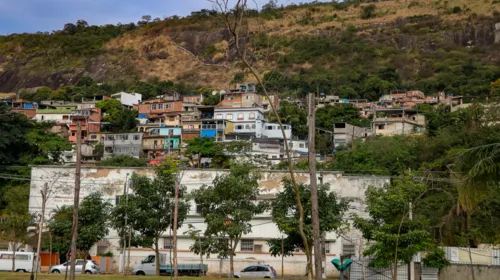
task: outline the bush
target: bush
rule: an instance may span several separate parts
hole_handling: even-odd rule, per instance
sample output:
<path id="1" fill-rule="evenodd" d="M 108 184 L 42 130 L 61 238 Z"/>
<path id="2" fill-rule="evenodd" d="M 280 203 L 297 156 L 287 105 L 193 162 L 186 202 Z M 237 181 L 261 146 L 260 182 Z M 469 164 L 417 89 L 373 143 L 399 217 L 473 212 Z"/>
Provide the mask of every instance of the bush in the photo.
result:
<path id="1" fill-rule="evenodd" d="M 451 11 L 451 13 L 456 14 L 461 13 L 462 11 L 462 10 L 459 6 L 455 6 Z"/>
<path id="2" fill-rule="evenodd" d="M 376 5 L 372 4 L 365 6 L 361 8 L 361 17 L 362 19 L 366 19 L 375 18 L 376 16 L 375 12 L 376 8 Z"/>
<path id="3" fill-rule="evenodd" d="M 445 254 L 445 253 L 442 249 L 438 248 L 434 248 L 432 251 L 427 254 L 423 260 L 424 265 L 427 267 L 438 268 L 436 269 L 440 270 L 450 265 L 450 262 L 446 259 Z"/>
<path id="4" fill-rule="evenodd" d="M 413 1 L 408 5 L 408 9 L 410 9 L 414 7 L 419 7 L 423 5 L 419 2 L 417 1 Z"/>

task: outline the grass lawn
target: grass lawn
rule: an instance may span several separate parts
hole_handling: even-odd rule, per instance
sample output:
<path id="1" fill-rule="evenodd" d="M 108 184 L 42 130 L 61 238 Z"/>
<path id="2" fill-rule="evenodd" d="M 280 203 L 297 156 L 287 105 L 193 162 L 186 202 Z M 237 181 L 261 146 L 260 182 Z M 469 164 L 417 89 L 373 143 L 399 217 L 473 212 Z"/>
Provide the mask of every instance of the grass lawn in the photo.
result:
<path id="1" fill-rule="evenodd" d="M 84 275 L 78 274 L 75 279 L 90 280 L 116 280 L 121 279 L 136 280 L 170 280 L 170 277 L 166 276 L 135 276 L 129 275 L 125 276 L 121 275 Z M 0 279 L 11 280 L 30 280 L 30 273 L 20 273 L 0 272 Z M 66 275 L 62 274 L 50 274 L 42 273 L 38 275 L 38 280 L 64 280 Z M 179 277 L 179 280 L 193 280 L 197 279 L 200 280 L 200 278 L 196 277 Z M 212 280 L 219 279 L 221 278 L 205 277 L 201 279 L 208 280 Z M 68 277 L 69 280 L 69 274 Z"/>

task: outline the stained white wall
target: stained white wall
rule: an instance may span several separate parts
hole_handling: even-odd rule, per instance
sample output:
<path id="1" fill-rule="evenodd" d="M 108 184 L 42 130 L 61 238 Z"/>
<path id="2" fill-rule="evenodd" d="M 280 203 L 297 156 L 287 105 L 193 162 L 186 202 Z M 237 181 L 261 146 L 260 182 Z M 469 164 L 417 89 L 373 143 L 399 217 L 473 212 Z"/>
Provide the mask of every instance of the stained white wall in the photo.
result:
<path id="1" fill-rule="evenodd" d="M 74 179 L 75 167 L 53 166 L 40 166 L 32 168 L 29 208 L 30 213 L 39 213 L 41 209 L 41 202 L 40 191 L 46 182 L 51 193 L 46 207 L 47 219 L 52 210 L 62 206 L 73 204 Z M 153 170 L 148 168 L 119 168 L 82 167 L 80 200 L 93 192 L 100 191 L 106 199 L 114 205 L 116 197 L 123 194 L 125 181 L 134 173 L 139 175 L 154 176 Z M 330 185 L 330 191 L 336 192 L 339 196 L 352 199 L 348 216 L 353 212 L 366 217 L 364 192 L 368 186 L 381 186 L 389 181 L 389 177 L 367 176 L 345 176 L 337 172 L 322 172 L 323 182 Z M 281 259 L 270 256 L 266 240 L 273 238 L 281 238 L 281 234 L 271 219 L 269 212 L 254 218 L 251 222 L 253 226 L 252 232 L 244 236 L 243 239 L 253 239 L 255 244 L 262 244 L 262 252 L 239 252 L 239 246 L 236 258 L 236 268 L 240 269 L 251 263 L 265 262 L 273 265 L 279 273 L 281 265 Z M 178 230 L 179 236 L 178 246 L 180 262 L 196 262 L 200 258 L 189 251 L 192 242 L 185 234 L 189 223 L 201 230 L 206 229 L 202 217 L 196 214 L 196 207 L 193 201 L 188 217 L 183 226 Z M 228 171 L 224 170 L 213 170 L 209 169 L 199 170 L 194 169 L 182 171 L 181 184 L 186 186 L 189 193 L 204 184 L 210 184 L 217 175 Z M 261 199 L 271 199 L 283 189 L 282 180 L 289 174 L 284 171 L 264 171 L 259 182 Z M 287 274 L 299 274 L 305 271 L 305 256 L 301 253 L 296 253 L 294 257 L 290 257 L 286 259 Z M 330 253 L 327 257 L 328 260 L 338 257 L 342 249 L 342 239 L 332 232 L 325 235 L 330 243 Z M 223 261 L 222 268 L 219 260 L 214 256 L 210 262 L 210 273 L 216 273 L 221 269 L 227 272 L 228 268 L 228 261 Z M 111 243 L 110 250 L 119 255 L 120 247 L 116 232 L 111 230 L 107 240 Z M 138 262 L 153 251 L 145 249 L 132 249 L 131 254 L 133 262 Z M 304 172 L 296 172 L 296 182 L 309 184 L 309 174 Z M 348 232 L 347 236 L 357 236 L 355 232 Z M 169 238 L 169 232 L 165 232 L 164 237 Z M 159 244 L 163 246 L 163 238 Z M 91 253 L 96 253 L 96 247 Z M 166 248 L 163 252 L 170 252 Z M 332 272 L 332 267 L 327 270 Z"/>

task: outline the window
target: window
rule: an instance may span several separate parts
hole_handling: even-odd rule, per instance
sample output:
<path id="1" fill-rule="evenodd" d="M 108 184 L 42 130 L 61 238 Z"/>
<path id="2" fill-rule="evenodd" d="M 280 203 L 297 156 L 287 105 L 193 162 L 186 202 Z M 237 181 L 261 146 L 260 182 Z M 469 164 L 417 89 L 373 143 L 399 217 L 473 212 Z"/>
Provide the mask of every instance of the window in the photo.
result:
<path id="1" fill-rule="evenodd" d="M 168 238 L 164 238 L 164 242 L 163 249 L 172 249 L 173 247 L 171 237 L 166 237 Z"/>
<path id="2" fill-rule="evenodd" d="M 243 251 L 248 251 L 252 252 L 254 249 L 254 240 L 241 240 L 241 246 L 240 250 Z"/>
<path id="3" fill-rule="evenodd" d="M 120 135 L 121 140 L 128 140 L 128 135 L 126 134 L 124 135 Z"/>
<path id="4" fill-rule="evenodd" d="M 169 109 L 172 108 L 172 104 L 166 103 L 168 104 L 163 104 L 165 105 L 165 109 Z"/>
<path id="5" fill-rule="evenodd" d="M 250 125 L 248 123 L 246 126 L 245 124 L 245 129 L 249 130 L 250 129 Z"/>
<path id="6" fill-rule="evenodd" d="M 302 142 L 300 145 L 299 143 L 299 148 L 304 148 L 305 146 Z"/>
<path id="7" fill-rule="evenodd" d="M 223 119 L 222 114 L 216 114 L 216 119 L 222 119 L 222 117 Z"/>
<path id="8" fill-rule="evenodd" d="M 198 204 L 196 204 L 196 210 L 195 210 L 197 214 L 201 214 L 201 206 Z"/>
<path id="9" fill-rule="evenodd" d="M 29 260 L 29 255 L 22 255 L 16 254 L 15 257 L 16 260 Z M 13 254 L 2 254 L 0 258 L 1 259 L 13 259 Z"/>
<path id="10" fill-rule="evenodd" d="M 145 260 L 144 259 L 142 263 L 155 263 L 155 256 L 153 255 L 148 256 Z"/>
<path id="11" fill-rule="evenodd" d="M 274 155 L 273 154 L 272 159 L 277 159 L 277 157 L 278 156 Z"/>
<path id="12" fill-rule="evenodd" d="M 200 102 L 200 98 L 195 99 L 198 101 L 196 102 Z"/>
<path id="13" fill-rule="evenodd" d="M 106 138 L 106 140 L 111 141 L 115 140 L 114 139 L 114 136 L 112 135 L 107 135 Z"/>
<path id="14" fill-rule="evenodd" d="M 330 253 L 330 242 L 325 242 L 325 253 L 328 254 Z"/>
<path id="15" fill-rule="evenodd" d="M 273 130 L 273 126 L 266 126 L 266 129 L 269 130 Z"/>
<path id="16" fill-rule="evenodd" d="M 188 129 L 194 129 L 194 125 L 188 125 Z"/>
<path id="17" fill-rule="evenodd" d="M 152 104 L 151 106 L 152 110 L 156 110 L 156 104 Z"/>
<path id="18" fill-rule="evenodd" d="M 158 109 L 162 110 L 164 105 L 165 104 L 158 104 Z"/>
<path id="19" fill-rule="evenodd" d="M 236 130 L 242 130 L 243 128 L 243 126 L 241 125 L 237 125 L 236 128 Z"/>
<path id="20" fill-rule="evenodd" d="M 94 139 L 93 140 L 97 139 L 97 135 L 92 135 L 91 134 L 90 139 Z"/>
<path id="21" fill-rule="evenodd" d="M 233 120 L 233 114 L 226 114 L 226 119 L 229 120 Z"/>
<path id="22" fill-rule="evenodd" d="M 243 120 L 244 118 L 244 114 L 242 113 L 238 113 L 237 119 L 239 120 Z"/>
<path id="23" fill-rule="evenodd" d="M 122 148 L 115 148 L 115 153 L 120 153 L 122 150 Z"/>
<path id="24" fill-rule="evenodd" d="M 140 140 L 141 136 L 140 138 L 140 135 L 134 135 L 133 138 L 135 140 Z"/>
<path id="25" fill-rule="evenodd" d="M 249 99 L 249 95 L 247 95 L 246 97 L 247 101 Z"/>
<path id="26" fill-rule="evenodd" d="M 256 127 L 256 125 L 254 124 L 252 124 L 252 129 L 255 129 Z"/>
<path id="27" fill-rule="evenodd" d="M 175 117 L 169 117 L 169 121 L 171 122 L 175 121 Z"/>
<path id="28" fill-rule="evenodd" d="M 250 121 L 251 120 L 255 119 L 255 113 L 250 113 L 249 116 Z"/>
<path id="29" fill-rule="evenodd" d="M 263 105 L 263 109 L 266 110 L 268 109 L 268 105 Z"/>
<path id="30" fill-rule="evenodd" d="M 262 272 L 268 272 L 269 270 L 269 268 L 264 266 L 258 266 L 257 269 L 257 271 Z"/>
<path id="31" fill-rule="evenodd" d="M 248 267 L 241 271 L 244 272 L 253 272 L 257 271 L 257 267 L 255 266 L 252 266 Z"/>

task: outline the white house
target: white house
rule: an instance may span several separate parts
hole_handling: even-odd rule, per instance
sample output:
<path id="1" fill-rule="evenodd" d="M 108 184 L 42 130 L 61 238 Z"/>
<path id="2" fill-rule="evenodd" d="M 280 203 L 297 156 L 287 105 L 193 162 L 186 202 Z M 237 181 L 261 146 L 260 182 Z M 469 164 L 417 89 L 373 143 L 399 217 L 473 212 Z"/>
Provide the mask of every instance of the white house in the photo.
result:
<path id="1" fill-rule="evenodd" d="M 115 99 L 120 101 L 122 105 L 127 107 L 130 108 L 134 106 L 132 105 L 137 105 L 141 103 L 142 101 L 142 95 L 138 93 L 132 93 L 120 92 L 111 95 L 111 98 Z"/>
<path id="2" fill-rule="evenodd" d="M 53 166 L 32 166 L 29 208 L 30 213 L 39 213 L 41 209 L 41 202 L 40 191 L 46 182 L 51 193 L 46 206 L 47 219 L 51 212 L 61 206 L 73 204 L 74 181 L 75 167 Z M 272 265 L 279 271 L 281 267 L 281 259 L 270 256 L 266 240 L 283 237 L 281 233 L 273 222 L 269 212 L 255 217 L 251 222 L 252 226 L 252 232 L 244 235 L 235 255 L 235 269 L 241 269 L 250 264 L 264 263 Z M 93 192 L 102 192 L 104 198 L 114 205 L 119 197 L 124 194 L 124 187 L 128 179 L 133 174 L 153 176 L 155 172 L 150 168 L 124 168 L 82 167 L 80 200 Z M 389 181 L 389 177 L 365 176 L 345 176 L 338 172 L 323 172 L 318 174 L 319 181 L 330 184 L 330 191 L 336 192 L 339 196 L 351 199 L 350 210 L 366 218 L 364 193 L 368 186 L 381 186 Z M 189 248 L 193 241 L 185 234 L 190 224 L 203 231 L 205 227 L 204 220 L 198 213 L 196 205 L 193 200 L 187 219 L 178 231 L 179 263 L 197 263 L 200 258 L 191 252 Z M 226 170 L 192 169 L 182 171 L 180 180 L 181 184 L 186 186 L 189 193 L 205 184 L 210 184 L 217 175 L 228 171 Z M 260 199 L 273 199 L 283 188 L 282 179 L 289 174 L 284 171 L 263 171 L 259 182 L 260 190 Z M 346 246 L 355 246 L 351 240 L 344 241 L 332 231 L 326 234 L 326 259 L 330 260 L 340 255 Z M 112 229 L 108 237 L 93 248 L 91 254 L 105 253 L 109 251 L 118 256 L 121 250 L 117 233 Z M 304 253 L 296 252 L 293 257 L 287 257 L 284 268 L 286 274 L 295 275 L 304 275 L 306 264 L 306 259 Z M 214 255 L 204 262 L 209 265 L 209 273 L 227 273 L 229 269 L 229 260 L 220 260 Z M 147 255 L 153 252 L 149 249 L 131 248 L 131 267 L 137 263 Z M 169 253 L 171 249 L 170 234 L 167 230 L 160 242 L 162 252 Z M 309 184 L 309 173 L 296 171 L 296 180 L 300 183 Z M 326 268 L 327 274 L 331 276 L 336 275 L 333 266 L 328 261 Z M 360 234 L 351 230 L 344 235 L 351 238 Z M 351 214 L 347 213 L 346 218 Z"/>

